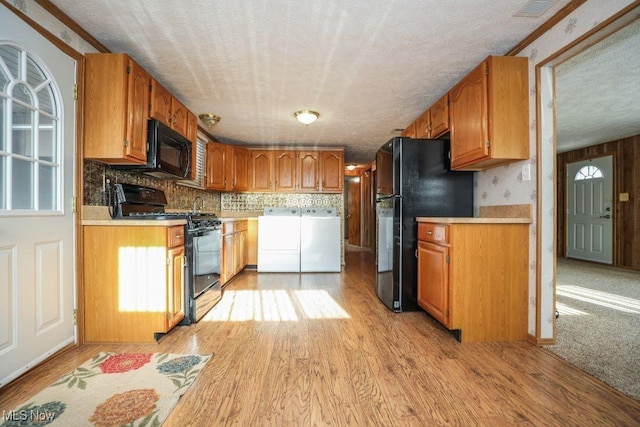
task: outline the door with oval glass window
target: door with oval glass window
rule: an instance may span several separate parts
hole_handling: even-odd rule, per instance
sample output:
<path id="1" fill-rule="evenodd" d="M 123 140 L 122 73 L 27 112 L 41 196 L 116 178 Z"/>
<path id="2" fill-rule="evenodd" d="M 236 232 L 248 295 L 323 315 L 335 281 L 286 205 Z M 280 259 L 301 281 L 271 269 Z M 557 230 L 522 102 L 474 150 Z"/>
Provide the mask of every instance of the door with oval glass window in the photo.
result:
<path id="1" fill-rule="evenodd" d="M 613 159 L 611 155 L 567 164 L 567 257 L 603 263 L 612 264 L 613 231 Z"/>
<path id="2" fill-rule="evenodd" d="M 73 96 L 76 73 L 76 62 L 0 3 L 0 144 L 0 388 L 4 385 L 62 348 L 75 342 L 74 312 L 75 290 L 74 257 L 74 214 L 72 208 L 74 187 L 75 135 L 75 103 Z"/>

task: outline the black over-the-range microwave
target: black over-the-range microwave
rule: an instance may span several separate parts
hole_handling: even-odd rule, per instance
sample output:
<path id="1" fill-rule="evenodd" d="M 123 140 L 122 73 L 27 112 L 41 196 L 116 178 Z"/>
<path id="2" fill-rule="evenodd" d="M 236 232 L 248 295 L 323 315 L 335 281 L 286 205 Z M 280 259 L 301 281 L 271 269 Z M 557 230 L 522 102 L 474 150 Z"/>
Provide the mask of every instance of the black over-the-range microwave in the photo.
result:
<path id="1" fill-rule="evenodd" d="M 148 175 L 164 179 L 183 179 L 187 178 L 190 172 L 191 164 L 191 143 L 188 139 L 159 121 L 154 119 L 148 119 L 148 126 L 147 149 L 147 165 L 127 165 L 115 166 L 116 169 L 141 171 Z"/>

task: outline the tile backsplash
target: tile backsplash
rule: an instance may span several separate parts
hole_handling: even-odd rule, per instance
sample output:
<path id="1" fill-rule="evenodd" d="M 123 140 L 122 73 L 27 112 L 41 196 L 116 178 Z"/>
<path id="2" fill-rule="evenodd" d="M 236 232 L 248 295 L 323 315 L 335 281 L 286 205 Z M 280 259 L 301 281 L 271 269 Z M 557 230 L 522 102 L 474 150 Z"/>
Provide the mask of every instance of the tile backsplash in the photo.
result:
<path id="1" fill-rule="evenodd" d="M 276 193 L 221 193 L 221 210 L 232 212 L 262 212 L 265 207 L 332 207 L 336 208 L 337 214 L 341 217 L 343 216 L 344 202 L 343 194 L 298 194 Z"/>
<path id="2" fill-rule="evenodd" d="M 112 183 L 129 183 L 163 190 L 167 197 L 168 209 L 175 210 L 192 210 L 194 200 L 198 195 L 204 199 L 204 211 L 223 212 L 262 212 L 265 207 L 335 207 L 338 215 L 342 218 L 344 209 L 344 194 L 300 194 L 278 193 L 223 193 L 203 190 L 178 184 L 177 181 L 158 179 L 141 173 L 114 169 L 101 163 L 85 160 L 84 165 L 84 185 L 83 204 L 96 206 L 107 205 L 107 195 L 104 189 L 104 183 L 106 178 L 110 179 Z"/>
<path id="3" fill-rule="evenodd" d="M 85 160 L 84 165 L 84 184 L 83 205 L 107 205 L 107 195 L 104 189 L 105 178 L 110 179 L 112 183 L 129 183 L 162 190 L 166 193 L 169 210 L 192 210 L 194 199 L 198 196 L 202 197 L 204 204 L 202 210 L 217 212 L 221 211 L 221 193 L 180 185 L 174 180 L 162 180 L 137 172 L 117 170 L 101 163 Z"/>

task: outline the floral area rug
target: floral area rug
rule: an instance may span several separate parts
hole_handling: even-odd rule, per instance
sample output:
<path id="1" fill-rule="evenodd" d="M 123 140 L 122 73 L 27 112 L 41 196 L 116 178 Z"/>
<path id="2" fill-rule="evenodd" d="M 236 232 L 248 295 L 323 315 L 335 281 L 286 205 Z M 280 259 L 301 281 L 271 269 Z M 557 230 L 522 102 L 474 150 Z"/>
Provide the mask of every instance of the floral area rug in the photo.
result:
<path id="1" fill-rule="evenodd" d="M 3 414 L 1 427 L 20 426 L 42 426 L 46 425 L 59 426 L 160 426 L 212 356 L 207 355 L 147 353 L 126 353 L 122 354 L 101 352 L 14 410 Z"/>

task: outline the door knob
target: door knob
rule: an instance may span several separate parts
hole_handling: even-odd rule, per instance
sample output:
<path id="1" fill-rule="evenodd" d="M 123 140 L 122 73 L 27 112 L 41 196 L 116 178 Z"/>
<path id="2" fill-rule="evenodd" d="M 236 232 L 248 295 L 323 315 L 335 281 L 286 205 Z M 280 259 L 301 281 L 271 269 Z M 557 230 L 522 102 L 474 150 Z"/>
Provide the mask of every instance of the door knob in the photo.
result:
<path id="1" fill-rule="evenodd" d="M 603 219 L 607 219 L 611 218 L 611 215 L 607 214 L 608 215 L 599 216 L 599 218 Z"/>

